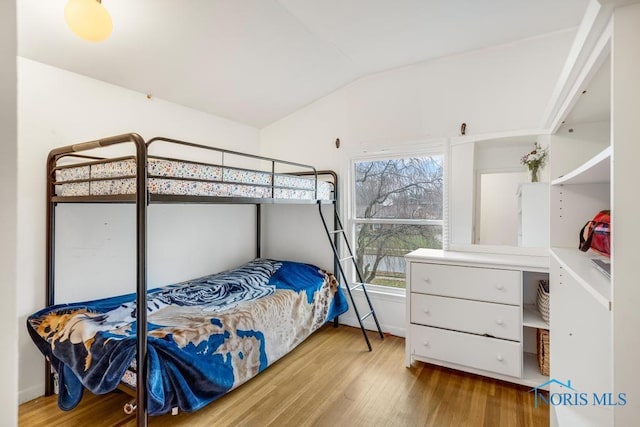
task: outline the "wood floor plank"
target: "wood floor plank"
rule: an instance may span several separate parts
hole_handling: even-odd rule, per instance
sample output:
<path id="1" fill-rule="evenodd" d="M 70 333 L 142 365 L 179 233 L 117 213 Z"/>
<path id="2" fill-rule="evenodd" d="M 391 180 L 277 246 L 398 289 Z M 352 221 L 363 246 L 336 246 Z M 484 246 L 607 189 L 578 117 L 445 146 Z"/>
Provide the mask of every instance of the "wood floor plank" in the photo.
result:
<path id="1" fill-rule="evenodd" d="M 404 339 L 391 336 L 381 341 L 373 334 L 369 335 L 375 351 L 368 353 L 359 329 L 342 326 L 337 329 L 327 325 L 261 374 L 220 399 L 195 413 L 150 417 L 150 427 L 173 426 L 329 426 L 456 426 L 506 426 L 541 427 L 548 426 L 549 413 L 546 407 L 534 408 L 532 395 L 524 387 L 419 362 L 409 369 L 404 367 Z M 58 409 L 55 396 L 38 398 L 19 407 L 19 422 L 21 426 L 135 426 L 135 418 L 123 414 L 122 407 L 131 398 L 121 393 L 95 396 L 87 392 L 77 408 L 67 413 Z"/>

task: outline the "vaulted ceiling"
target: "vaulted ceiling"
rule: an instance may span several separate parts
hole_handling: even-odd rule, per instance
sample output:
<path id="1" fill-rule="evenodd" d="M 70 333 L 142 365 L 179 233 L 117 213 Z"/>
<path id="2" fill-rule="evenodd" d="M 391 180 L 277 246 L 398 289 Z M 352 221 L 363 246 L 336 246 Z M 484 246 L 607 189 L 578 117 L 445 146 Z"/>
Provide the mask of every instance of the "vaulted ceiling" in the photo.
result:
<path id="1" fill-rule="evenodd" d="M 103 5 L 111 14 L 114 24 L 113 34 L 105 42 L 93 43 L 77 38 L 66 26 L 62 15 L 66 0 L 19 0 L 18 5 L 18 55 L 190 107 L 260 128 L 363 76 L 401 66 L 574 27 L 580 24 L 588 0 L 242 0 L 103 0 Z"/>

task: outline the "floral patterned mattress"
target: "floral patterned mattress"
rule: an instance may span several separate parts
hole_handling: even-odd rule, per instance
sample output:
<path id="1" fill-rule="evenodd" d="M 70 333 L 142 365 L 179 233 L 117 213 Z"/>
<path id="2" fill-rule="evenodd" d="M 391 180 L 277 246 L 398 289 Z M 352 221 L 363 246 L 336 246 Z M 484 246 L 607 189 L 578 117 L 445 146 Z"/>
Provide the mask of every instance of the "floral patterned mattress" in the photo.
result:
<path id="1" fill-rule="evenodd" d="M 150 158 L 148 165 L 148 189 L 151 194 L 231 197 L 271 198 L 272 174 L 264 172 L 180 161 Z M 134 158 L 111 162 L 98 162 L 88 165 L 61 169 L 56 171 L 56 192 L 58 196 L 117 195 L 134 194 L 136 190 L 135 176 L 136 172 L 136 164 Z M 331 183 L 318 180 L 318 194 L 315 198 L 315 179 L 283 174 L 275 174 L 273 198 L 282 199 L 309 200 L 331 200 L 333 187 Z M 90 182 L 68 182 L 85 179 L 97 179 Z"/>

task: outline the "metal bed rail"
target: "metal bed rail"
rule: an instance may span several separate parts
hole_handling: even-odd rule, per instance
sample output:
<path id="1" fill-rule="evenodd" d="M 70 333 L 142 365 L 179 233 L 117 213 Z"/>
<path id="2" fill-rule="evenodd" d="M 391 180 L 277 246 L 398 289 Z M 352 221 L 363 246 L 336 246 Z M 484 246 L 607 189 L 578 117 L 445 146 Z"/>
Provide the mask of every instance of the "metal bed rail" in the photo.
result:
<path id="1" fill-rule="evenodd" d="M 220 169 L 220 179 L 211 179 L 183 176 L 173 176 L 150 174 L 147 167 L 147 179 L 154 178 L 164 180 L 198 182 L 216 184 L 229 184 L 253 188 L 270 188 L 270 196 L 258 195 L 254 197 L 247 197 L 246 203 L 253 204 L 257 203 L 256 199 L 265 199 L 263 203 L 270 203 L 269 199 L 276 199 L 276 190 L 293 190 L 312 193 L 306 200 L 314 201 L 318 199 L 318 173 L 314 166 L 301 163 L 287 161 L 194 143 L 161 137 L 157 137 L 147 141 L 147 160 L 155 159 L 216 168 Z M 92 176 L 92 166 L 127 161 L 135 161 L 135 156 L 122 156 L 110 158 L 66 154 L 57 156 L 56 160 L 65 157 L 75 157 L 91 160 L 62 165 L 52 164 L 48 172 L 52 176 L 52 185 L 75 184 L 88 183 L 88 195 L 76 196 L 57 196 L 56 201 L 60 202 L 69 201 L 88 201 L 94 197 L 110 196 L 105 200 L 95 200 L 105 202 L 110 202 L 120 194 L 97 195 L 91 194 L 91 183 L 103 181 L 122 181 L 135 179 L 136 175 L 128 174 L 96 177 Z M 153 142 L 159 142 L 178 145 L 221 154 L 221 163 L 214 163 L 197 161 L 175 157 L 149 155 L 149 148 Z M 259 174 L 268 175 L 268 184 L 248 182 L 226 178 L 224 170 L 234 170 L 252 172 Z M 247 159 L 270 162 L 270 171 L 263 168 L 256 168 L 252 169 L 225 164 L 225 154 Z M 312 176 L 310 188 L 282 185 L 277 184 L 277 176 Z M 57 180 L 57 172 L 75 168 L 87 167 L 86 177 Z M 306 170 L 300 172 L 276 172 L 276 167 L 282 165 L 292 166 Z M 180 195 L 162 195 L 162 202 L 171 202 L 171 196 L 176 196 L 175 202 L 184 202 L 185 198 Z M 243 196 L 226 196 L 232 199 L 219 201 L 230 203 L 243 203 Z M 195 195 L 192 197 L 211 197 L 204 203 L 215 203 L 214 198 L 222 196 L 210 195 Z M 123 194 L 122 201 L 132 201 L 130 195 Z M 100 146 L 91 145 L 84 149 L 94 149 Z"/>
<path id="2" fill-rule="evenodd" d="M 120 144 L 134 144 L 136 152 L 136 194 L 135 198 L 136 208 L 136 307 L 146 307 L 147 271 L 147 194 L 147 147 L 142 137 L 134 133 L 130 133 L 78 144 L 61 147 L 50 151 L 47 160 L 47 223 L 46 237 L 47 245 L 47 273 L 46 300 L 47 306 L 54 305 L 55 301 L 55 186 L 54 182 L 55 174 L 55 168 L 59 159 L 66 156 L 80 157 L 76 153 L 88 150 Z M 136 394 L 139 409 L 136 415 L 137 425 L 141 427 L 147 426 L 147 387 L 146 383 L 147 375 L 147 310 L 137 310 L 137 323 L 136 358 L 139 373 Z M 50 396 L 53 392 L 53 381 L 50 365 L 47 361 L 46 369 L 45 393 Z"/>
<path id="3" fill-rule="evenodd" d="M 211 165 L 222 167 L 222 174 L 224 179 L 224 170 L 226 166 L 224 164 L 224 154 L 238 156 L 242 158 L 251 159 L 269 162 L 271 166 L 271 171 L 266 171 L 259 169 L 255 169 L 256 172 L 268 173 L 270 177 L 271 198 L 275 198 L 275 191 L 276 187 L 275 183 L 276 171 L 276 165 L 285 165 L 297 167 L 308 170 L 308 172 L 314 176 L 314 192 L 313 199 L 317 199 L 318 183 L 318 174 L 316 168 L 310 165 L 300 163 L 281 160 L 263 156 L 244 153 L 232 150 L 218 148 L 169 138 L 159 137 L 155 137 L 147 142 L 147 149 L 154 143 L 160 142 L 179 145 L 194 148 L 216 152 L 221 154 L 222 158 L 221 165 Z M 243 168 L 233 167 L 229 169 L 238 169 L 243 170 Z M 241 183 L 232 182 L 235 184 L 243 184 Z"/>

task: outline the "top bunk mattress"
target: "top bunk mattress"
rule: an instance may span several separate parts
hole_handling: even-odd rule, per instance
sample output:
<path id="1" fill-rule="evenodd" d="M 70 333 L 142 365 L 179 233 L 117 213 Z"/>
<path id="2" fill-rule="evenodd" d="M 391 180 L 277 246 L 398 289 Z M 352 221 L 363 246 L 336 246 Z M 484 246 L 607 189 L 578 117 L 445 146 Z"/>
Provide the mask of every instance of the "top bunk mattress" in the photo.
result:
<path id="1" fill-rule="evenodd" d="M 286 174 L 273 174 L 259 171 L 182 161 L 164 159 L 148 158 L 148 190 L 149 194 L 227 197 L 268 198 L 298 200 L 332 200 L 333 183 L 318 180 L 317 198 L 315 192 L 315 179 Z M 75 167 L 66 167 L 56 170 L 56 195 L 64 197 L 81 196 L 120 195 L 136 194 L 136 163 L 134 158 L 115 161 L 97 162 Z"/>

